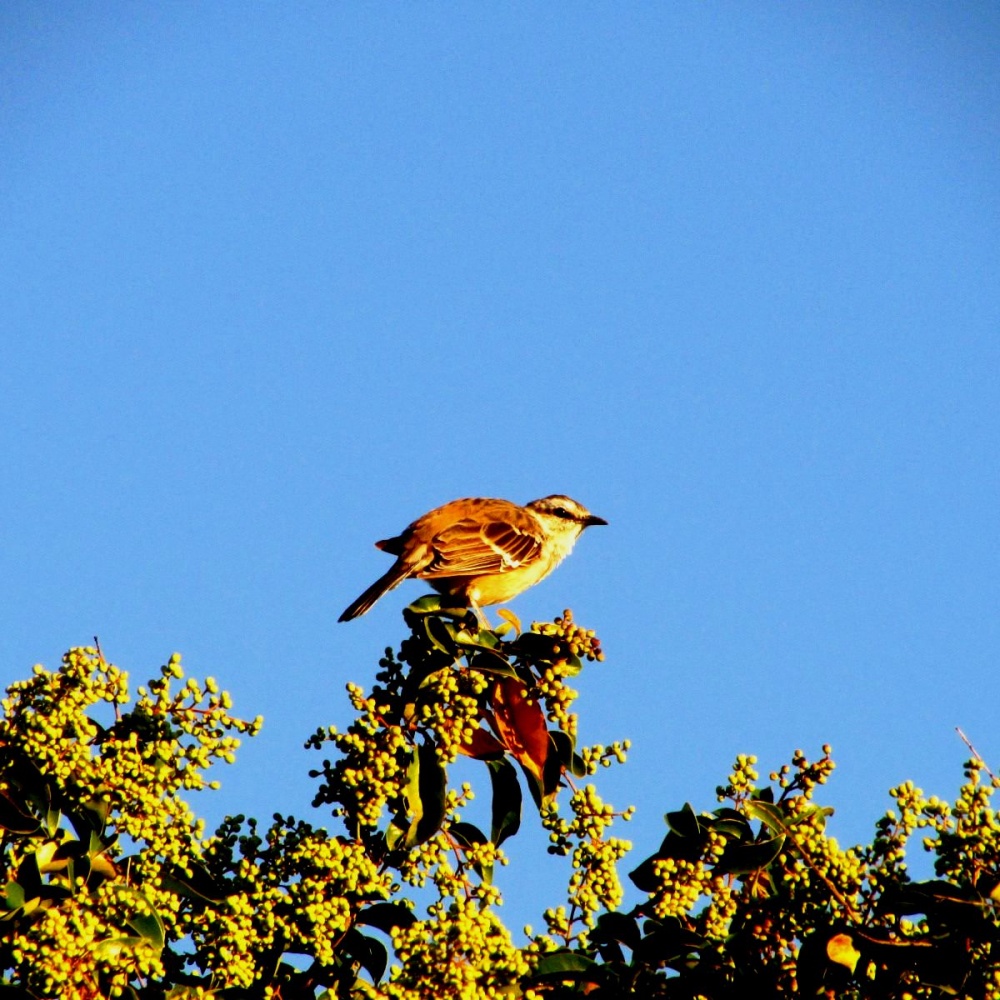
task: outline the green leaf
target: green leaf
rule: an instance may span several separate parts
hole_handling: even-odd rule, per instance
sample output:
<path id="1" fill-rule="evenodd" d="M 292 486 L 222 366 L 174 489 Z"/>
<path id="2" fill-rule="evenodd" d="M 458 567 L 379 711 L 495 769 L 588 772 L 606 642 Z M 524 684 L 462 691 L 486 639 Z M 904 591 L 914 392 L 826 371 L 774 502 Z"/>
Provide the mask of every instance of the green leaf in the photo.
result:
<path id="1" fill-rule="evenodd" d="M 8 910 L 14 910 L 24 905 L 26 896 L 23 887 L 19 885 L 16 881 L 7 881 L 4 892 L 5 903 Z"/>
<path id="2" fill-rule="evenodd" d="M 587 773 L 582 757 L 575 753 L 575 740 L 568 734 L 559 729 L 548 731 L 551 745 L 550 752 L 550 758 L 552 754 L 552 749 L 562 768 L 576 777 L 585 777 Z"/>
<path id="3" fill-rule="evenodd" d="M 389 934 L 394 928 L 411 926 L 417 919 L 412 910 L 401 903 L 379 902 L 361 909 L 356 919 L 357 923 L 368 925 Z"/>
<path id="4" fill-rule="evenodd" d="M 444 819 L 447 778 L 445 770 L 438 759 L 434 747 L 429 744 L 420 744 L 415 751 L 408 769 L 408 780 L 406 793 L 410 823 L 402 846 L 408 849 L 424 842 L 436 833 Z"/>
<path id="5" fill-rule="evenodd" d="M 540 960 L 536 968 L 536 977 L 565 977 L 569 975 L 577 978 L 582 973 L 587 973 L 598 969 L 597 963 L 592 959 L 578 952 L 564 951 L 558 951 L 545 954 Z"/>
<path id="6" fill-rule="evenodd" d="M 60 827 L 62 816 L 61 810 L 54 808 L 49 808 L 46 812 L 44 823 L 45 830 L 50 837 L 55 837 Z"/>
<path id="7" fill-rule="evenodd" d="M 489 770 L 492 788 L 492 823 L 490 839 L 496 846 L 500 846 L 507 838 L 517 833 L 521 823 L 522 805 L 522 792 L 516 769 L 505 759 L 486 761 Z"/>
<path id="8" fill-rule="evenodd" d="M 677 918 L 671 917 L 662 921 L 648 920 L 645 925 L 643 937 L 633 951 L 633 964 L 651 966 L 662 965 L 677 968 L 685 965 L 688 956 L 705 946 L 705 939 L 690 930 L 683 927 Z"/>
<path id="9" fill-rule="evenodd" d="M 697 837 L 701 835 L 701 828 L 698 818 L 690 804 L 686 803 L 680 810 L 667 813 L 665 819 L 669 829 L 681 837 Z"/>
<path id="10" fill-rule="evenodd" d="M 425 633 L 431 645 L 442 653 L 450 657 L 456 656 L 457 648 L 454 636 L 455 629 L 453 625 L 446 622 L 439 616 L 428 616 L 423 619 Z"/>
<path id="11" fill-rule="evenodd" d="M 220 902 L 240 891 L 235 882 L 217 879 L 202 865 L 196 862 L 190 862 L 191 875 L 174 868 L 162 876 L 163 887 L 185 898 L 193 898 L 213 902 Z"/>
<path id="12" fill-rule="evenodd" d="M 493 650 L 480 649 L 470 658 L 469 663 L 470 668 L 482 672 L 501 676 L 517 678 L 518 674 L 513 665 L 501 654 Z"/>
<path id="13" fill-rule="evenodd" d="M 548 731 L 548 739 L 549 747 L 546 756 L 542 779 L 543 793 L 547 802 L 551 800 L 560 786 L 563 772 L 563 766 L 560 760 L 558 750 L 555 746 L 553 738 L 556 734 L 565 735 L 558 731 Z"/>
<path id="14" fill-rule="evenodd" d="M 102 940 L 94 946 L 94 954 L 99 959 L 112 962 L 119 961 L 123 954 L 132 955 L 139 951 L 145 953 L 151 950 L 150 942 L 144 937 L 140 936 L 122 936 Z"/>
<path id="15" fill-rule="evenodd" d="M 30 814 L 22 804 L 14 799 L 6 791 L 0 791 L 0 826 L 12 833 L 25 835 L 35 833 L 40 827 L 39 820 Z"/>
<path id="16" fill-rule="evenodd" d="M 378 983 L 385 972 L 388 962 L 388 955 L 387 950 L 381 942 L 373 938 L 363 935 L 352 927 L 345 936 L 341 945 L 342 949 L 368 973 L 374 983 Z"/>
<path id="17" fill-rule="evenodd" d="M 467 848 L 489 842 L 484 833 L 472 824 L 465 822 L 455 822 L 449 828 L 449 833 L 462 847 Z M 485 884 L 492 884 L 493 874 L 493 866 L 476 862 L 473 867 Z"/>
<path id="18" fill-rule="evenodd" d="M 501 642 L 495 633 L 487 629 L 478 629 L 472 632 L 467 628 L 462 628 L 456 632 L 454 638 L 461 646 L 468 646 L 493 652 Z"/>
<path id="19" fill-rule="evenodd" d="M 606 912 L 599 917 L 592 938 L 595 942 L 610 941 L 620 942 L 632 950 L 636 948 L 640 940 L 640 931 L 635 917 L 626 913 L 614 912 Z"/>
<path id="20" fill-rule="evenodd" d="M 575 748 L 575 742 L 571 736 L 561 730 L 550 730 L 549 734 L 550 744 L 550 757 L 554 756 L 563 768 L 569 769 Z"/>
<path id="21" fill-rule="evenodd" d="M 80 841 L 87 841 L 91 833 L 99 833 L 103 831 L 110 813 L 110 801 L 102 798 L 95 798 L 81 804 L 80 809 L 66 814 Z"/>
<path id="22" fill-rule="evenodd" d="M 785 835 L 780 835 L 763 841 L 748 843 L 730 843 L 725 846 L 721 857 L 714 869 L 717 872 L 736 875 L 742 875 L 767 867 L 780 854 L 785 842 Z"/>
<path id="23" fill-rule="evenodd" d="M 975 888 L 959 886 L 943 880 L 930 880 L 924 882 L 888 886 L 878 904 L 878 912 L 902 915 L 924 914 L 932 928 L 953 931 L 960 929 L 968 930 L 977 926 L 984 920 L 985 898 Z"/>
<path id="24" fill-rule="evenodd" d="M 709 824 L 713 832 L 743 842 L 747 842 L 753 839 L 753 832 L 747 819 L 742 813 L 724 806 L 713 813 L 715 819 Z"/>
<path id="25" fill-rule="evenodd" d="M 131 898 L 138 912 L 125 921 L 140 937 L 147 945 L 157 951 L 162 950 L 165 938 L 164 924 L 145 895 L 138 889 L 125 886 L 119 890 L 121 895 L 127 898 Z"/>
<path id="26" fill-rule="evenodd" d="M 125 922 L 140 935 L 149 945 L 157 950 L 162 949 L 164 942 L 164 926 L 158 915 L 154 913 L 137 914 Z"/>
<path id="27" fill-rule="evenodd" d="M 442 610 L 442 599 L 441 595 L 435 594 L 428 594 L 411 603 L 406 610 L 410 611 L 417 615 L 436 614 Z"/>
<path id="28" fill-rule="evenodd" d="M 484 833 L 479 828 L 472 824 L 464 821 L 454 823 L 449 827 L 449 831 L 453 837 L 457 840 L 464 846 L 470 846 L 487 843 L 488 841 Z"/>
<path id="29" fill-rule="evenodd" d="M 775 834 L 783 834 L 790 825 L 787 817 L 780 807 L 768 802 L 757 800 L 749 800 L 746 805 L 751 816 L 761 822 Z"/>
<path id="30" fill-rule="evenodd" d="M 640 891 L 647 893 L 656 892 L 661 882 L 655 871 L 655 862 L 662 859 L 659 853 L 644 860 L 634 869 L 627 874 L 630 879 Z"/>

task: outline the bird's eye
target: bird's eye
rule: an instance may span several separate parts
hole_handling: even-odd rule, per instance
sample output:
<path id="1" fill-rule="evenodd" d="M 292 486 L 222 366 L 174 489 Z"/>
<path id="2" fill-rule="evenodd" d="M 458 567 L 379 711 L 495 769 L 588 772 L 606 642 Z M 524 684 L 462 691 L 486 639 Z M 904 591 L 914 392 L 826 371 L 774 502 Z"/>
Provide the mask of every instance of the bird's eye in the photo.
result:
<path id="1" fill-rule="evenodd" d="M 563 507 L 557 507 L 553 512 L 556 516 L 567 519 L 572 519 L 572 514 Z"/>

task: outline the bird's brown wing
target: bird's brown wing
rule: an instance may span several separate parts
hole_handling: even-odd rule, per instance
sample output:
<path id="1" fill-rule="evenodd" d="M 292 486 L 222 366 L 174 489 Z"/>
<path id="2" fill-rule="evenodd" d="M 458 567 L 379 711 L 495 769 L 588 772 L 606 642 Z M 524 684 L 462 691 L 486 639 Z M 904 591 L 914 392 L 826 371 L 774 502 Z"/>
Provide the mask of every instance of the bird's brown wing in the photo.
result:
<path id="1" fill-rule="evenodd" d="M 506 572 L 538 557 L 542 543 L 537 524 L 531 516 L 515 509 L 485 518 L 466 518 L 450 524 L 435 535 L 431 543 L 433 556 L 428 566 L 416 574 L 421 578 L 428 579 L 473 576 Z"/>

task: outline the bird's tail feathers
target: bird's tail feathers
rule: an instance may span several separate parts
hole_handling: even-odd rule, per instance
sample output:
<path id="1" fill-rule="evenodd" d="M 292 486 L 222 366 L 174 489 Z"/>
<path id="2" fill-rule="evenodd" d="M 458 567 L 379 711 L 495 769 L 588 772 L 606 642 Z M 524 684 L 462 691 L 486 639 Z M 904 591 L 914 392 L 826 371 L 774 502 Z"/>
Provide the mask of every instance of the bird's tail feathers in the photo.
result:
<path id="1" fill-rule="evenodd" d="M 382 596 L 397 586 L 410 575 L 409 570 L 397 562 L 387 572 L 368 588 L 353 602 L 348 606 L 340 616 L 338 621 L 342 622 L 350 620 L 365 614 Z"/>

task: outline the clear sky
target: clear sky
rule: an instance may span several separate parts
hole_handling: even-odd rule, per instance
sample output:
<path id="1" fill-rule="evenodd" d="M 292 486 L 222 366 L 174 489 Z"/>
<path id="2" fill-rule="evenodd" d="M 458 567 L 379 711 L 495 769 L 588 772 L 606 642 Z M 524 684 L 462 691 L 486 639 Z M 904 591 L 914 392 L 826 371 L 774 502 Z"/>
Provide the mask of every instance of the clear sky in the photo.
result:
<path id="1" fill-rule="evenodd" d="M 527 499 L 565 491 L 611 522 L 588 533 L 561 570 L 512 605 L 524 619 L 551 618 L 567 606 L 602 636 L 608 658 L 579 677 L 584 741 L 634 740 L 629 766 L 599 776 L 615 805 L 637 804 L 635 863 L 660 842 L 663 812 L 687 802 L 707 810 L 736 753 L 758 753 L 764 772 L 829 740 L 840 765 L 827 794 L 841 841 L 868 839 L 891 786 L 909 777 L 930 793 L 953 796 L 967 752 L 953 730 L 960 725 L 996 768 L 1000 640 L 1000 9 L 994 3 L 664 4 L 41 4 L 15 1 L 0 6 L 0 511 L 0 678 L 5 684 L 99 634 L 106 655 L 143 681 L 176 649 L 192 674 L 216 676 L 245 716 L 265 715 L 265 730 L 220 777 L 224 791 L 195 803 L 203 813 L 310 814 L 305 737 L 318 726 L 349 721 L 344 683 L 371 684 L 379 651 L 402 636 L 399 609 L 423 590 L 409 583 L 360 620 L 337 625 L 338 612 L 389 564 L 371 545 L 437 504 L 465 494 Z M 556 900 L 557 862 L 510 843 L 523 868 L 502 874 L 522 923 Z"/>

